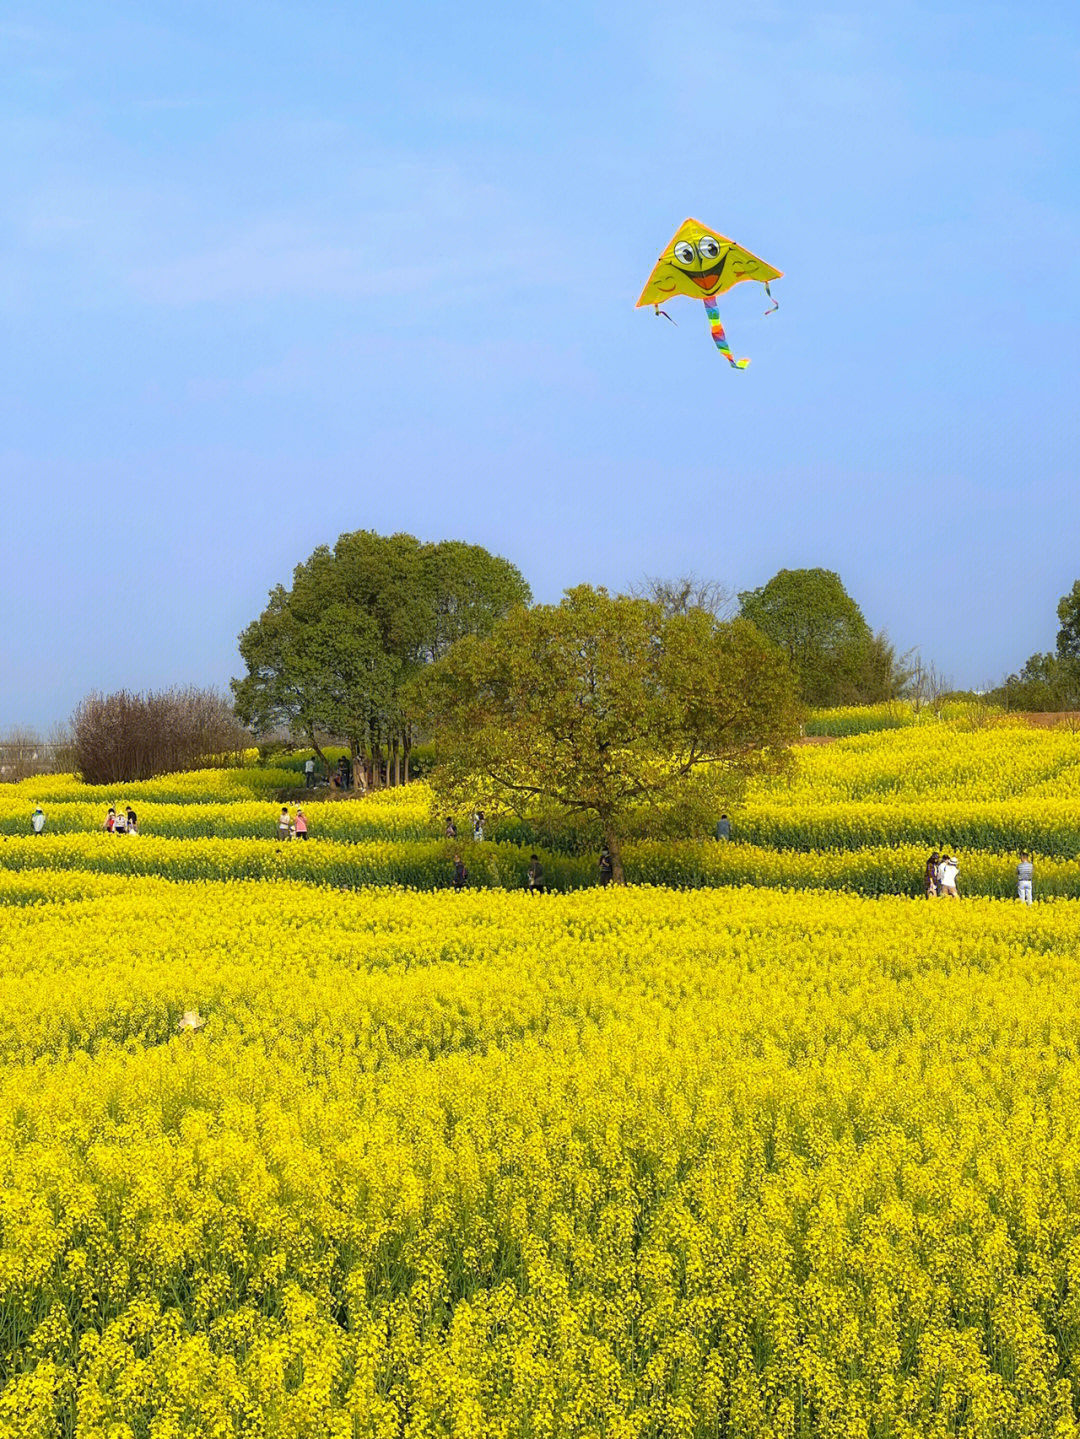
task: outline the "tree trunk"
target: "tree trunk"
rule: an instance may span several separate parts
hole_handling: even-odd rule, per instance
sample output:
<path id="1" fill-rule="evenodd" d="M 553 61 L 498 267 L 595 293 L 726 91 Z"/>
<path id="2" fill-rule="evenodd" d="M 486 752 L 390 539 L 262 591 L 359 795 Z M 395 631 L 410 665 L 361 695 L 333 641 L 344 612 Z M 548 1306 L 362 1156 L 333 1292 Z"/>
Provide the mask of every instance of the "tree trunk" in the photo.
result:
<path id="1" fill-rule="evenodd" d="M 603 821 L 603 829 L 605 842 L 610 854 L 612 863 L 612 881 L 615 885 L 624 886 L 626 882 L 621 856 L 620 840 L 617 833 L 610 821 Z"/>
<path id="2" fill-rule="evenodd" d="M 400 766 L 399 737 L 395 734 L 393 738 L 391 747 L 392 755 L 392 777 L 390 781 L 392 785 L 396 787 L 400 784 Z"/>
<path id="3" fill-rule="evenodd" d="M 316 739 L 313 731 L 309 730 L 307 736 L 315 753 L 325 767 L 329 776 L 331 766 L 327 757 L 320 747 Z"/>

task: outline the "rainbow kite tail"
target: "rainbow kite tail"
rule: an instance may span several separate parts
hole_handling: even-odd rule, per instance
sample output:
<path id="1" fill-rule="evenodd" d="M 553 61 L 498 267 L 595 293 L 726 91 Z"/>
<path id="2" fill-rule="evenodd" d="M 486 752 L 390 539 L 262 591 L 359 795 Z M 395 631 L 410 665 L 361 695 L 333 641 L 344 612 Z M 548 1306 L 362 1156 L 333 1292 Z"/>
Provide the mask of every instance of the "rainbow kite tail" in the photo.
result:
<path id="1" fill-rule="evenodd" d="M 720 320 L 718 309 L 714 302 L 706 298 L 704 304 L 709 322 L 711 335 L 717 347 L 726 358 L 733 368 L 745 369 L 751 361 L 747 358 L 736 360 L 733 356 Z"/>

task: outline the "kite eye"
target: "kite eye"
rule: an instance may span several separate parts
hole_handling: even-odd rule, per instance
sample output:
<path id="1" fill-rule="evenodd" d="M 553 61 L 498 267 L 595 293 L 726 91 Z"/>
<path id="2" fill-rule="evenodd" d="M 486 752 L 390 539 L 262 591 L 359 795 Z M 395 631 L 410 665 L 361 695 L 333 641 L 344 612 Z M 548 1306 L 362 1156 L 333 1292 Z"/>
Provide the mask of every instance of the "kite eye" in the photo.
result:
<path id="1" fill-rule="evenodd" d="M 702 259 L 708 261 L 715 260 L 720 255 L 720 247 L 717 241 L 711 236 L 703 236 L 698 243 L 698 251 Z"/>
<path id="2" fill-rule="evenodd" d="M 695 261 L 696 257 L 694 247 L 690 244 L 684 241 L 676 244 L 673 251 L 675 259 L 681 264 L 685 266 L 692 265 Z"/>

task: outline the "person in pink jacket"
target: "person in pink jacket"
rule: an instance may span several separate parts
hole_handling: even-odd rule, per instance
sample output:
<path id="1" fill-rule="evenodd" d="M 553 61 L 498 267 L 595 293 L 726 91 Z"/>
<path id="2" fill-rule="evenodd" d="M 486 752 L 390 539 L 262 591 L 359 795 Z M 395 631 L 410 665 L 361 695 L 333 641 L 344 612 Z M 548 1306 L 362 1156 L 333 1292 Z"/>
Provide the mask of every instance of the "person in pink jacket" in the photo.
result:
<path id="1" fill-rule="evenodd" d="M 303 810 L 298 808 L 296 813 L 295 824 L 295 837 L 299 840 L 306 840 L 308 836 L 308 822 Z"/>

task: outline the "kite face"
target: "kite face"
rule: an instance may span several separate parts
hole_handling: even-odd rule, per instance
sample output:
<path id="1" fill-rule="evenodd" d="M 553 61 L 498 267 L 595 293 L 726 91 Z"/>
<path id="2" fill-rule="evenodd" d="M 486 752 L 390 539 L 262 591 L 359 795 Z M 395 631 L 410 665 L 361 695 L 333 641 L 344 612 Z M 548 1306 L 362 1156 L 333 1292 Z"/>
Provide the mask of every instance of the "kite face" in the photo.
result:
<path id="1" fill-rule="evenodd" d="M 693 219 L 687 219 L 679 228 L 652 271 L 636 306 L 658 306 L 675 295 L 680 294 L 705 301 L 712 334 L 717 345 L 735 367 L 744 368 L 749 361 L 736 362 L 731 356 L 715 307 L 710 301 L 746 279 L 760 281 L 768 288 L 770 281 L 781 277 L 782 273 L 730 240 Z"/>

